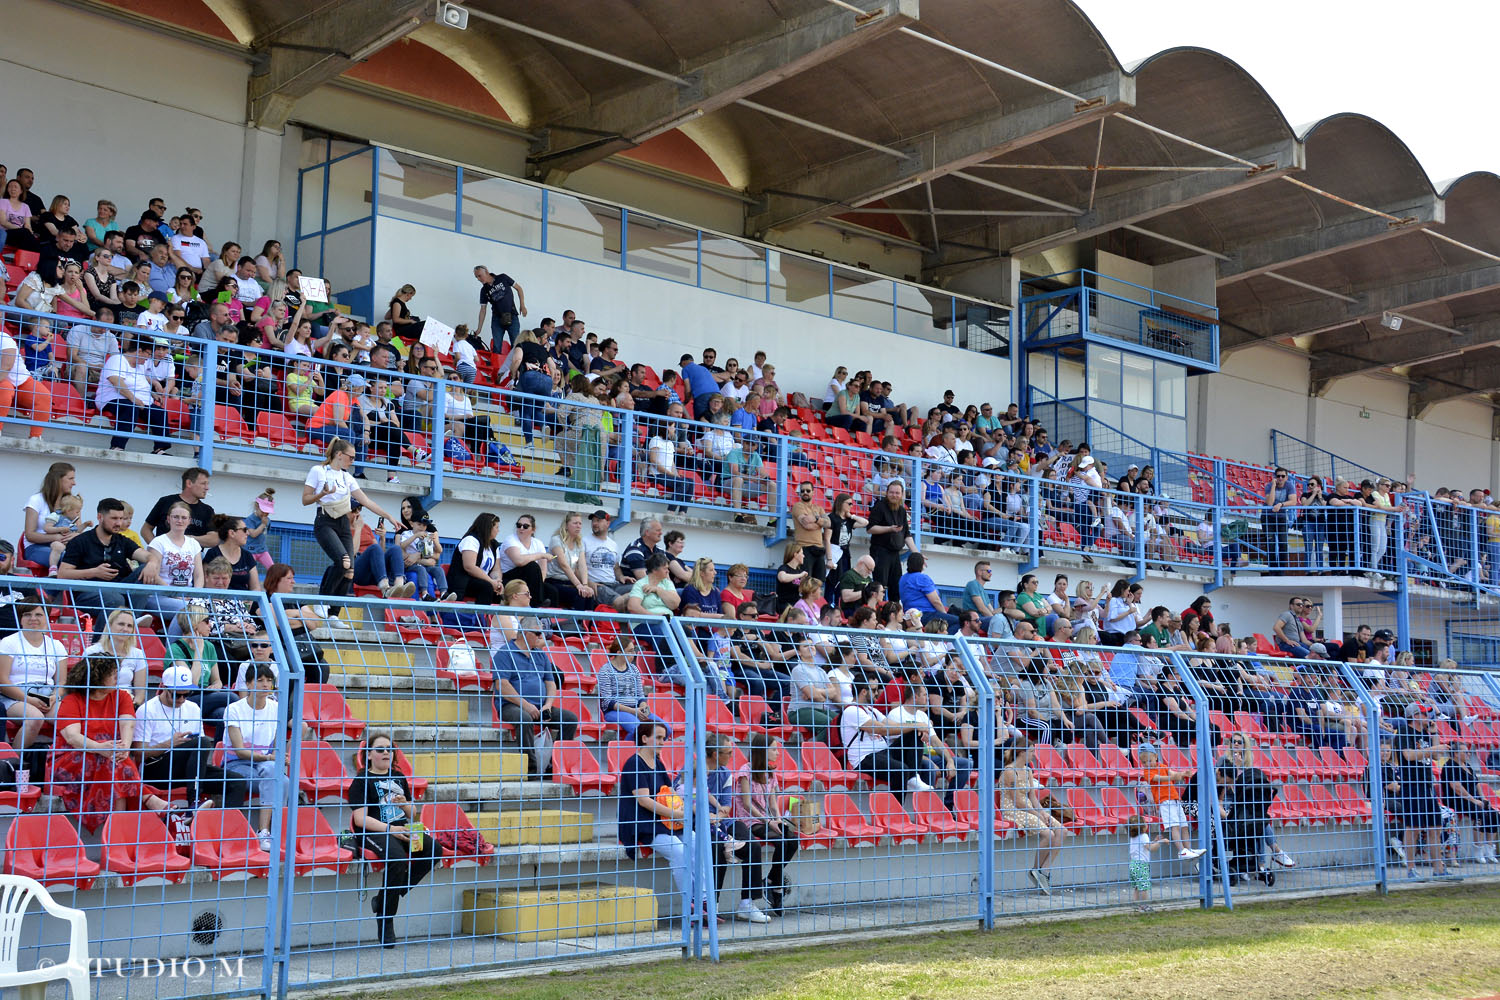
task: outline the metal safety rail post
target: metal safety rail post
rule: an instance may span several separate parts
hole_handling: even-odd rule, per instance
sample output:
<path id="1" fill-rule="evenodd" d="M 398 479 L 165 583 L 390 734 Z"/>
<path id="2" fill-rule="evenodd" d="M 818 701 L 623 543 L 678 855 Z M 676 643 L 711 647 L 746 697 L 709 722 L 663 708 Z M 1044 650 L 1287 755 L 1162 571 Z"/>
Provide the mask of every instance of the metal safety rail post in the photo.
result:
<path id="1" fill-rule="evenodd" d="M 790 610 L 784 622 L 759 621 L 753 605 L 725 620 L 691 613 L 673 619 L 702 667 L 707 688 L 710 792 L 717 806 L 710 873 L 724 919 L 714 931 L 718 943 L 865 931 L 877 928 L 965 920 L 989 924 L 983 892 L 993 822 L 970 786 L 975 767 L 974 717 L 992 712 L 985 684 L 940 620 L 936 631 L 855 629 L 809 622 L 799 609 Z"/>
<path id="2" fill-rule="evenodd" d="M 188 594 L 163 586 L 0 576 L 21 631 L 0 640 L 0 653 L 9 658 L 8 684 L 25 690 L 27 707 L 11 713 L 16 726 L 0 753 L 15 769 L 16 779 L 0 796 L 0 832 L 5 844 L 5 871 L 35 878 L 85 913 L 98 999 L 265 995 L 274 975 L 278 899 L 282 889 L 270 849 L 280 842 L 287 755 L 286 729 L 275 721 L 289 691 L 284 651 L 266 597 L 257 593 L 201 590 Z M 263 727 L 226 728 L 237 718 L 237 681 L 244 663 L 270 664 L 277 679 L 257 696 L 268 701 L 271 718 Z M 28 920 L 17 958 L 22 969 L 67 958 L 68 940 L 54 923 Z M 266 759 L 259 774 L 224 765 L 238 733 Z"/>
<path id="3" fill-rule="evenodd" d="M 1195 710 L 1195 746 L 1188 752 L 1195 772 L 1193 777 L 1197 808 L 1195 846 L 1208 858 L 1227 859 L 1229 855 L 1224 832 L 1224 811 L 1217 784 L 1218 761 L 1208 767 L 1210 756 L 1216 745 L 1215 732 L 1205 707 L 1213 703 L 1207 691 L 1193 670 L 1191 662 L 1179 651 L 1172 650 L 1171 666 L 1180 681 L 1190 693 Z M 1197 869 L 1203 908 L 1211 908 L 1214 895 L 1214 865 L 1198 862 Z M 1222 863 L 1216 866 L 1226 906 L 1233 907 L 1228 863 Z"/>
<path id="4" fill-rule="evenodd" d="M 700 955 L 704 912 L 695 901 L 702 886 L 694 831 L 707 827 L 701 761 L 703 725 L 702 677 L 669 620 L 653 615 L 624 615 L 532 609 L 524 597 L 513 607 L 276 595 L 276 611 L 298 672 L 307 681 L 290 719 L 300 733 L 296 800 L 288 812 L 299 850 L 287 859 L 279 996 L 289 989 L 429 972 L 517 965 L 576 955 L 675 948 Z M 639 761 L 641 718 L 600 712 L 597 690 L 618 672 L 635 678 L 647 713 L 665 721 L 671 736 L 650 745 L 667 776 L 657 781 Z M 621 810 L 623 773 L 666 813 L 665 827 L 632 823 L 622 835 Z M 424 850 L 392 845 L 384 827 L 393 821 L 410 831 L 421 822 Z"/>
<path id="5" fill-rule="evenodd" d="M 1206 888 L 1199 873 L 1199 845 L 1192 835 L 1186 809 L 1173 803 L 1196 801 L 1197 701 L 1175 673 L 1170 652 L 1070 642 L 1051 643 L 983 638 L 967 640 L 996 693 L 994 759 L 997 848 L 994 877 L 995 911 L 1006 916 L 1185 903 L 1206 905 Z M 1166 767 L 1161 775 L 1143 768 Z"/>
<path id="6" fill-rule="evenodd" d="M 996 747 L 996 691 L 990 675 L 984 665 L 983 652 L 961 632 L 955 635 L 957 648 L 964 664 L 968 680 L 978 696 L 975 712 L 978 720 L 973 734 L 976 747 Z M 982 830 L 996 831 L 995 816 L 995 768 L 991 766 L 975 768 L 979 810 L 976 818 L 976 836 L 983 842 Z M 992 848 L 980 851 L 981 924 L 986 930 L 994 927 L 995 853 Z M 997 830 L 991 841 L 998 840 Z"/>
<path id="7" fill-rule="evenodd" d="M 780 470 L 784 462 L 805 469 L 810 463 L 799 451 L 795 438 L 767 434 L 731 425 L 727 415 L 715 415 L 714 422 L 636 411 L 634 439 L 621 442 L 621 448 L 633 449 L 634 480 L 628 486 L 637 497 L 648 497 L 672 507 L 716 510 L 754 517 L 770 515 L 774 518 L 781 516 L 787 478 Z"/>

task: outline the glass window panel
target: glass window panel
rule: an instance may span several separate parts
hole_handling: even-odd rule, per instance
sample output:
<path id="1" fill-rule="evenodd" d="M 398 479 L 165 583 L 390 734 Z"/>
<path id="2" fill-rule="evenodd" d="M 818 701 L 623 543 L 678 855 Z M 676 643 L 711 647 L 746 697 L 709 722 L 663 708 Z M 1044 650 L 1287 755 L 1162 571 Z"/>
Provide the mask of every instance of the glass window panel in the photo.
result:
<path id="1" fill-rule="evenodd" d="M 1116 404 L 1100 402 L 1096 399 L 1091 399 L 1088 404 L 1088 413 L 1093 420 L 1113 428 L 1120 428 L 1122 423 L 1121 407 Z"/>
<path id="2" fill-rule="evenodd" d="M 294 266 L 309 276 L 320 276 L 321 268 L 321 236 L 314 236 L 300 240 L 296 247 Z"/>
<path id="3" fill-rule="evenodd" d="M 1084 367 L 1081 362 L 1059 357 L 1057 363 L 1057 397 L 1064 400 L 1085 397 L 1085 386 Z"/>
<path id="4" fill-rule="evenodd" d="M 324 163 L 327 159 L 328 140 L 326 136 L 311 136 L 303 139 L 299 149 L 299 167 L 306 168 Z"/>
<path id="5" fill-rule="evenodd" d="M 957 305 L 960 324 L 957 347 L 1004 357 L 1009 357 L 1010 328 L 1011 318 L 1009 311 L 991 306 L 959 300 Z"/>
<path id="6" fill-rule="evenodd" d="M 824 315 L 829 313 L 829 265 L 793 255 L 770 251 L 768 258 L 770 268 L 771 302 L 808 312 Z"/>
<path id="7" fill-rule="evenodd" d="M 954 301 L 952 296 L 897 282 L 895 288 L 897 333 L 947 345 L 953 341 L 952 333 Z"/>
<path id="8" fill-rule="evenodd" d="M 1154 371 L 1152 359 L 1126 353 L 1122 360 L 1122 401 L 1129 406 L 1134 406 L 1149 410 L 1154 408 Z"/>
<path id="9" fill-rule="evenodd" d="M 466 169 L 463 174 L 462 231 L 488 239 L 535 249 L 541 248 L 543 190 L 538 187 Z"/>
<path id="10" fill-rule="evenodd" d="M 1126 435 L 1144 443 L 1150 444 L 1154 435 L 1155 414 L 1151 411 L 1127 406 L 1122 409 L 1123 426 L 1117 425 Z M 1123 469 L 1116 474 L 1123 474 Z"/>
<path id="11" fill-rule="evenodd" d="M 832 276 L 833 298 L 833 314 L 835 318 L 888 331 L 892 330 L 894 324 L 893 309 L 893 283 L 890 278 L 864 271 L 856 271 L 834 267 Z"/>
<path id="12" fill-rule="evenodd" d="M 454 228 L 457 196 L 457 169 L 451 165 L 430 161 L 413 155 L 381 149 L 380 154 L 379 211 L 381 215 L 450 229 Z"/>
<path id="13" fill-rule="evenodd" d="M 1156 434 L 1155 445 L 1159 448 L 1170 451 L 1186 451 L 1186 419 L 1158 414 L 1156 418 Z"/>
<path id="14" fill-rule="evenodd" d="M 1057 372 L 1054 357 L 1050 354 L 1042 352 L 1034 352 L 1030 354 L 1028 367 L 1030 384 L 1055 397 L 1059 395 L 1057 389 Z"/>
<path id="15" fill-rule="evenodd" d="M 757 300 L 764 300 L 766 280 L 766 254 L 763 248 L 746 244 L 736 240 L 704 233 L 702 240 L 702 287 Z"/>
<path id="16" fill-rule="evenodd" d="M 304 234 L 320 232 L 323 227 L 322 222 L 324 198 L 324 179 L 327 168 L 319 167 L 301 173 L 301 219 L 300 232 Z"/>
<path id="17" fill-rule="evenodd" d="M 1119 351 L 1101 349 L 1090 347 L 1088 354 L 1088 395 L 1093 399 L 1115 402 L 1119 402 L 1121 398 L 1121 360 Z"/>
<path id="18" fill-rule="evenodd" d="M 332 229 L 371 215 L 371 158 L 374 152 L 368 151 L 328 165 L 329 179 L 327 228 Z"/>
<path id="19" fill-rule="evenodd" d="M 627 269 L 689 284 L 697 284 L 697 231 L 633 212 L 628 218 Z"/>
<path id="20" fill-rule="evenodd" d="M 1181 416 L 1185 416 L 1186 377 L 1185 368 L 1181 365 L 1168 362 L 1157 361 L 1155 365 L 1156 387 L 1156 409 L 1160 412 Z"/>
<path id="21" fill-rule="evenodd" d="M 619 209 L 552 190 L 547 197 L 547 251 L 573 258 L 615 266 L 620 264 L 621 236 L 621 214 Z"/>
<path id="22" fill-rule="evenodd" d="M 368 286 L 370 282 L 371 256 L 372 252 L 371 239 L 372 224 L 368 221 L 339 231 L 325 238 L 325 268 L 323 276 L 330 284 L 331 290 L 336 294 L 350 289 Z"/>

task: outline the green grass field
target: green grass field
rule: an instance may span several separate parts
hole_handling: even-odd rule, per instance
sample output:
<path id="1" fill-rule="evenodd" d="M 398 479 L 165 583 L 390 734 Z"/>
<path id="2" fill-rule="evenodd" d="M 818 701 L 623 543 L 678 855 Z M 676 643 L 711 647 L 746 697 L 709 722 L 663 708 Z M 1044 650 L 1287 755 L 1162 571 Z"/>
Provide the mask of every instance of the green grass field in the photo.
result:
<path id="1" fill-rule="evenodd" d="M 1313 1000 L 1317 998 L 1470 998 L 1500 993 L 1500 885 L 1474 885 L 1395 893 L 1385 898 L 1367 895 L 1255 905 L 1234 911 L 1185 911 L 1007 927 L 992 932 L 952 931 L 841 945 L 730 955 L 717 965 L 674 960 L 587 972 L 524 976 L 429 989 L 401 990 L 402 1000 L 792 1000 L 932 1000 L 1023 997 L 1029 1000 L 1161 1000 L 1214 997 L 1229 1000 Z M 371 998 L 392 994 L 371 989 Z"/>

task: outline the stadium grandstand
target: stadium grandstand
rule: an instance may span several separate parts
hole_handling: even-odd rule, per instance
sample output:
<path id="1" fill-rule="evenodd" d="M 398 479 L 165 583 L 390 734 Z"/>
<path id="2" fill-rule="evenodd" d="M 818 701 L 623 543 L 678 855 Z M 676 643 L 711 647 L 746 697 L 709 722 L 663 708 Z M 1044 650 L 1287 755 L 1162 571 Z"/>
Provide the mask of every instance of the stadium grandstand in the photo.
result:
<path id="1" fill-rule="evenodd" d="M 93 961 L 97 997 L 252 996 L 659 951 L 705 956 L 771 939 L 1393 886 L 1495 873 L 1500 771 L 1500 176 L 1480 171 L 1437 185 L 1381 122 L 1346 113 L 1294 129 L 1255 79 L 1215 51 L 1177 47 L 1128 66 L 1068 0 L 758 0 L 730 5 L 399 0 L 10 0 L 0 44 L 7 142 L 1 154 L 0 517 L 0 882 L 27 876 L 77 912 L 77 934 L 33 914 L 17 930 L 20 970 Z"/>

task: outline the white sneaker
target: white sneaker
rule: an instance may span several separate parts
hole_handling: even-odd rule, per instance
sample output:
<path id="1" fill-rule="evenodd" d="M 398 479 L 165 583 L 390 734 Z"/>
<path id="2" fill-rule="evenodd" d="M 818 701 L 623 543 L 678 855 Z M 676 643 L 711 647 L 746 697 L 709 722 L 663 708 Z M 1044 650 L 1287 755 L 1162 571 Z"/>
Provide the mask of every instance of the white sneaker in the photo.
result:
<path id="1" fill-rule="evenodd" d="M 1283 850 L 1276 852 L 1272 859 L 1275 863 L 1283 867 L 1288 868 L 1296 867 L 1298 862 Z"/>
<path id="2" fill-rule="evenodd" d="M 393 472 L 388 474 L 387 483 L 390 484 L 396 485 L 400 484 L 400 480 L 396 474 Z"/>
<path id="3" fill-rule="evenodd" d="M 1407 857 L 1402 841 L 1394 835 L 1388 836 L 1388 845 L 1401 863 L 1406 863 Z"/>
<path id="4" fill-rule="evenodd" d="M 1050 895 L 1050 887 L 1043 873 L 1038 869 L 1033 868 L 1028 871 L 1028 875 L 1038 890 L 1039 890 L 1045 895 Z"/>
<path id="5" fill-rule="evenodd" d="M 906 784 L 907 791 L 915 791 L 932 790 L 932 786 L 927 783 L 919 776 L 913 776 Z"/>
<path id="6" fill-rule="evenodd" d="M 735 912 L 735 917 L 749 922 L 765 924 L 770 922 L 770 918 L 758 908 L 749 900 L 749 899 L 741 898 Z"/>
<path id="7" fill-rule="evenodd" d="M 258 844 L 261 850 L 269 854 L 272 846 L 271 835 L 269 830 L 260 830 L 257 835 Z"/>
<path id="8" fill-rule="evenodd" d="M 1200 857 L 1205 853 L 1205 849 L 1191 848 L 1185 848 L 1180 850 L 1179 855 L 1179 860 L 1193 860 Z"/>

